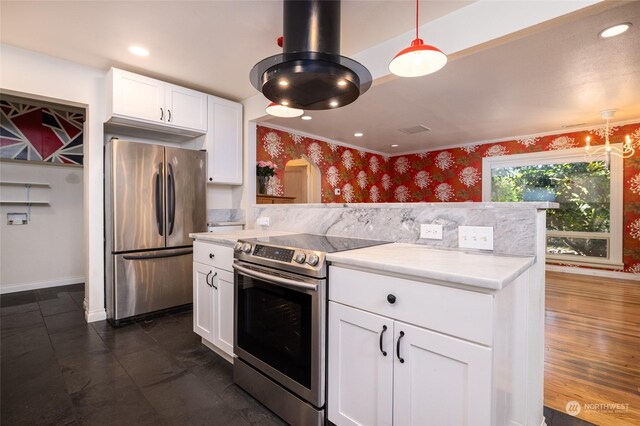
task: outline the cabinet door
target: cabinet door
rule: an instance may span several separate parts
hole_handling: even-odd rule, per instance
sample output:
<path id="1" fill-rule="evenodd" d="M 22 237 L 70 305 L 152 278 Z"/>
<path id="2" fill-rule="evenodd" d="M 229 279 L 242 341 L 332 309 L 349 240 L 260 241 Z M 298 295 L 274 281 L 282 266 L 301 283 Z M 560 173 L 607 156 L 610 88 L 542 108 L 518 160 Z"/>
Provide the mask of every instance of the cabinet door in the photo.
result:
<path id="1" fill-rule="evenodd" d="M 217 270 L 218 273 L 214 279 L 213 283 L 214 287 L 214 307 L 213 312 L 214 320 L 213 343 L 219 348 L 230 355 L 233 355 L 234 294 L 233 273 Z"/>
<path id="2" fill-rule="evenodd" d="M 208 183 L 242 184 L 242 161 L 243 157 L 242 128 L 242 104 L 236 103 L 209 95 L 209 127 L 207 135 L 208 169 Z"/>
<path id="3" fill-rule="evenodd" d="M 193 328 L 194 332 L 212 343 L 214 327 L 213 320 L 214 293 L 213 289 L 210 285 L 212 276 L 215 272 L 214 268 L 194 261 L 193 266 L 193 318 L 194 324 Z"/>
<path id="4" fill-rule="evenodd" d="M 393 384 L 393 321 L 373 314 L 332 302 L 329 302 L 329 309 L 328 388 L 328 419 L 337 425 L 391 425 L 393 402 L 392 396 Z M 386 352 L 386 356 L 379 350 L 382 334 L 382 349 Z"/>
<path id="5" fill-rule="evenodd" d="M 207 132 L 207 94 L 167 83 L 165 85 L 165 100 L 166 114 L 165 119 L 167 123 L 171 125 L 190 129 L 199 130 L 203 132 Z"/>
<path id="6" fill-rule="evenodd" d="M 492 366 L 491 349 L 482 346 L 396 321 L 394 325 L 394 345 L 400 337 L 400 345 L 393 348 L 399 350 L 394 363 L 394 424 L 403 426 L 414 425 L 424 426 L 465 425 L 489 425 L 491 420 L 491 372 Z"/>
<path id="7" fill-rule="evenodd" d="M 165 99 L 164 82 L 140 75 L 117 69 L 113 69 L 113 109 L 112 113 L 118 115 L 146 121 L 162 123 L 166 118 L 167 112 L 164 107 Z"/>

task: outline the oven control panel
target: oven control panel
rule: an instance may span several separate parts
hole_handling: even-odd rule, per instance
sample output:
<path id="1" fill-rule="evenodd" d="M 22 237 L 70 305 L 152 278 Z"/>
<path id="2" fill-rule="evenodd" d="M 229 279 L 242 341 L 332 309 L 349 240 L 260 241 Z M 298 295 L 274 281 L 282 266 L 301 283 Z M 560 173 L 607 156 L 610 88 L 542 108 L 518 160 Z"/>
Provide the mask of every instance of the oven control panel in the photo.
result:
<path id="1" fill-rule="evenodd" d="M 276 260 L 288 263 L 292 261 L 295 251 L 288 249 L 275 247 L 256 244 L 253 252 L 253 256 L 261 257 L 269 259 Z"/>

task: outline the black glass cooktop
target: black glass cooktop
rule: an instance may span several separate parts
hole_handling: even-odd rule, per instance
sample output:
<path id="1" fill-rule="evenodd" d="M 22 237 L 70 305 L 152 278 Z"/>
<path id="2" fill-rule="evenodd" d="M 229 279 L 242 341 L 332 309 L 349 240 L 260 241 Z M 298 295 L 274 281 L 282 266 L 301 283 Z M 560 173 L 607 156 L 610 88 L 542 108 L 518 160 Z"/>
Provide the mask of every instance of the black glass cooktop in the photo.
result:
<path id="1" fill-rule="evenodd" d="M 320 251 L 320 252 L 331 253 L 344 251 L 362 248 L 391 243 L 386 241 L 351 238 L 310 234 L 293 234 L 288 235 L 265 237 L 243 240 L 256 243 L 268 244 L 274 246 L 287 247 L 296 249 Z"/>

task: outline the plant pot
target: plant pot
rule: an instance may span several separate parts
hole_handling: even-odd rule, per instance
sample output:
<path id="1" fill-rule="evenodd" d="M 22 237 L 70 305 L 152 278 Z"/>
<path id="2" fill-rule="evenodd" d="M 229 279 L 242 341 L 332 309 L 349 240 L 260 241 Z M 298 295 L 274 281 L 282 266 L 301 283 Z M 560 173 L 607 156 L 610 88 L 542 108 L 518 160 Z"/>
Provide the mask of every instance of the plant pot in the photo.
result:
<path id="1" fill-rule="evenodd" d="M 257 193 L 262 195 L 266 195 L 267 191 L 268 184 L 270 177 L 268 176 L 257 176 L 257 183 L 256 187 L 257 189 Z"/>

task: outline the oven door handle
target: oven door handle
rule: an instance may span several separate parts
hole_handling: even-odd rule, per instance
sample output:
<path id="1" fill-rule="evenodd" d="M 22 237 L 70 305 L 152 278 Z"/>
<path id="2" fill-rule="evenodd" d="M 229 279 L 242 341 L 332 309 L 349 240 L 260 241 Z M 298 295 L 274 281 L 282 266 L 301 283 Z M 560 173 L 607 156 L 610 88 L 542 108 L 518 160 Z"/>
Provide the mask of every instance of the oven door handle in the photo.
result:
<path id="1" fill-rule="evenodd" d="M 318 290 L 318 285 L 314 284 L 303 283 L 301 282 L 256 271 L 234 264 L 232 267 L 241 273 L 250 277 L 263 280 L 277 284 L 283 286 L 295 289 L 300 289 L 316 291 Z"/>

